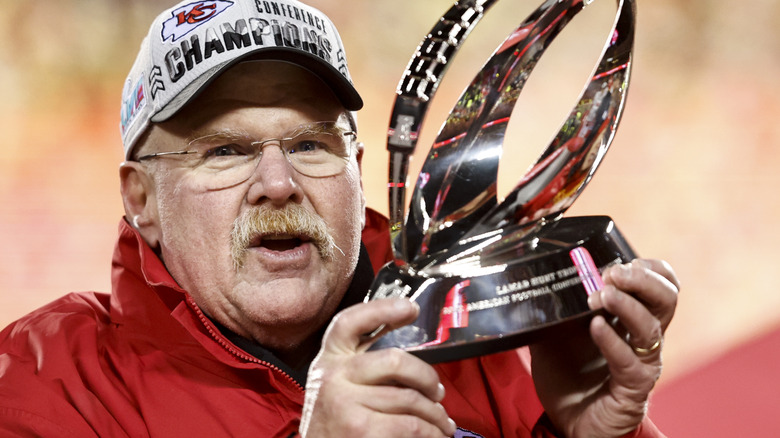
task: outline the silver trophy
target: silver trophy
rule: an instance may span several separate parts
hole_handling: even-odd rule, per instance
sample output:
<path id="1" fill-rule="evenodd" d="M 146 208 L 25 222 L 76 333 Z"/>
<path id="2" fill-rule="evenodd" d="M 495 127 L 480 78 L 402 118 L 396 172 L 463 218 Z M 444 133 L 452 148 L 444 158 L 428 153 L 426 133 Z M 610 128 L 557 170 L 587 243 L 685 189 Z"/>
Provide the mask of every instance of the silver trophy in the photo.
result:
<path id="1" fill-rule="evenodd" d="M 543 154 L 501 203 L 496 197 L 498 166 L 509 118 L 527 78 L 553 39 L 591 0 L 546 0 L 501 44 L 464 92 L 440 130 L 417 179 L 407 214 L 404 207 L 409 158 L 414 151 L 428 105 L 460 45 L 495 0 L 461 0 L 449 9 L 420 44 L 400 81 L 388 132 L 391 237 L 395 257 L 377 275 L 366 300 L 404 297 L 419 303 L 421 311 L 416 323 L 391 331 L 375 341 L 373 349 L 400 347 L 432 363 L 492 353 L 530 343 L 552 330 L 588 321 L 594 314 L 587 306 L 588 295 L 602 288 L 601 273 L 608 265 L 630 261 L 636 256 L 608 216 L 563 218 L 563 214 L 589 182 L 613 140 L 624 106 L 630 75 L 635 23 L 635 0 L 617 0 L 617 16 L 597 65 L 571 113 Z"/>

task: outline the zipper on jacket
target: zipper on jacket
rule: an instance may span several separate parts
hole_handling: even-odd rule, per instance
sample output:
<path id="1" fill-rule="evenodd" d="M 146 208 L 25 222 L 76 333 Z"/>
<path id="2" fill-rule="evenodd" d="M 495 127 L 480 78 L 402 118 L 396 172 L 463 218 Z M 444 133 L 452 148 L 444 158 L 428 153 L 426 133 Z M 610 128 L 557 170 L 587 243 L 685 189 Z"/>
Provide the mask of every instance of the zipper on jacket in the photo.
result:
<path id="1" fill-rule="evenodd" d="M 202 311 L 189 294 L 186 294 L 186 301 L 193 311 L 195 311 L 202 323 L 211 335 L 217 342 L 220 346 L 234 356 L 242 360 L 255 363 L 266 366 L 274 371 L 279 373 L 295 385 L 302 393 L 305 389 L 290 375 L 275 365 L 269 362 L 261 360 L 249 354 L 235 348 L 229 343 L 225 339 L 221 332 L 217 331 L 209 319 Z"/>

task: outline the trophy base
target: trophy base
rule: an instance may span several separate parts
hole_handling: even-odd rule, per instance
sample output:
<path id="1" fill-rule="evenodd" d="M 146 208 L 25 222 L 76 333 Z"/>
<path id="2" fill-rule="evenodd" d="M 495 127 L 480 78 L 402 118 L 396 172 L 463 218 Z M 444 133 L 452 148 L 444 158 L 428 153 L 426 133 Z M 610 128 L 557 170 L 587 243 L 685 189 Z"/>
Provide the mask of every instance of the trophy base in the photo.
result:
<path id="1" fill-rule="evenodd" d="M 392 331 L 377 340 L 371 349 L 399 347 L 430 363 L 444 362 L 494 353 L 526 345 L 556 332 L 586 325 L 597 312 L 588 308 L 587 297 L 602 288 L 601 272 L 612 264 L 627 262 L 635 258 L 635 254 L 609 217 L 603 216 L 565 218 L 549 223 L 530 235 L 513 241 L 517 228 L 505 230 L 480 246 L 479 254 L 457 258 L 457 249 L 448 251 L 448 259 L 456 262 L 429 265 L 419 270 L 387 264 L 377 276 L 366 300 L 403 297 L 416 301 L 421 309 L 417 320 L 412 324 Z M 461 252 L 474 253 L 474 245 L 470 245 Z"/>
<path id="2" fill-rule="evenodd" d="M 550 323 L 531 326 L 518 332 L 488 339 L 467 341 L 437 348 L 427 348 L 421 347 L 404 349 L 430 364 L 453 361 L 492 354 L 525 346 L 556 334 L 580 330 L 586 330 L 593 316 L 607 314 L 602 310 L 594 311 L 588 310 L 575 316 Z"/>

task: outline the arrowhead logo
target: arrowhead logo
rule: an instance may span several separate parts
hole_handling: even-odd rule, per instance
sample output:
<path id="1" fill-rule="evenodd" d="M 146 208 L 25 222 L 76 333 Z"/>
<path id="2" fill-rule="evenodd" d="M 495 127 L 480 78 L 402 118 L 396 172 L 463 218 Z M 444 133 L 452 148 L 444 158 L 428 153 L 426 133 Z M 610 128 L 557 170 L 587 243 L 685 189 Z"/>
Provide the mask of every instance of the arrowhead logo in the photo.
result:
<path id="1" fill-rule="evenodd" d="M 172 11 L 172 16 L 163 23 L 162 36 L 163 42 L 169 39 L 174 42 L 186 35 L 215 16 L 224 11 L 234 4 L 232 1 L 224 0 L 213 0 L 211 1 L 203 1 L 191 3 L 180 7 Z"/>

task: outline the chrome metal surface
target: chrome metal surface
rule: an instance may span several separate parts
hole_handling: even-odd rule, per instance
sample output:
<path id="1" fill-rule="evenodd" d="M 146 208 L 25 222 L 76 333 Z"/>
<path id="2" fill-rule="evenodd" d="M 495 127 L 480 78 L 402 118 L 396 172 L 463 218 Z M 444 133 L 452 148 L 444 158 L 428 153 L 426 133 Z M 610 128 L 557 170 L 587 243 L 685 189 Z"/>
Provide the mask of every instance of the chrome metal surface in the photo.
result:
<path id="1" fill-rule="evenodd" d="M 522 88 L 543 53 L 568 22 L 588 4 L 580 0 L 546 0 L 500 46 L 462 94 L 432 146 L 415 185 L 408 214 L 403 208 L 409 158 L 415 147 L 429 103 L 445 71 L 461 43 L 494 1 L 457 2 L 422 42 L 400 82 L 389 130 L 391 235 L 395 259 L 380 272 L 367 299 L 406 297 L 419 302 L 423 311 L 415 324 L 386 334 L 374 347 L 401 346 L 430 361 L 449 360 L 487 352 L 526 342 L 543 328 L 591 315 L 586 302 L 588 293 L 598 286 L 599 272 L 610 264 L 628 261 L 635 255 L 608 217 L 561 218 L 591 179 L 613 140 L 624 105 L 630 76 L 635 20 L 635 0 L 617 0 L 617 17 L 595 69 L 561 129 L 528 172 L 502 202 L 497 201 L 497 172 L 507 125 Z"/>

